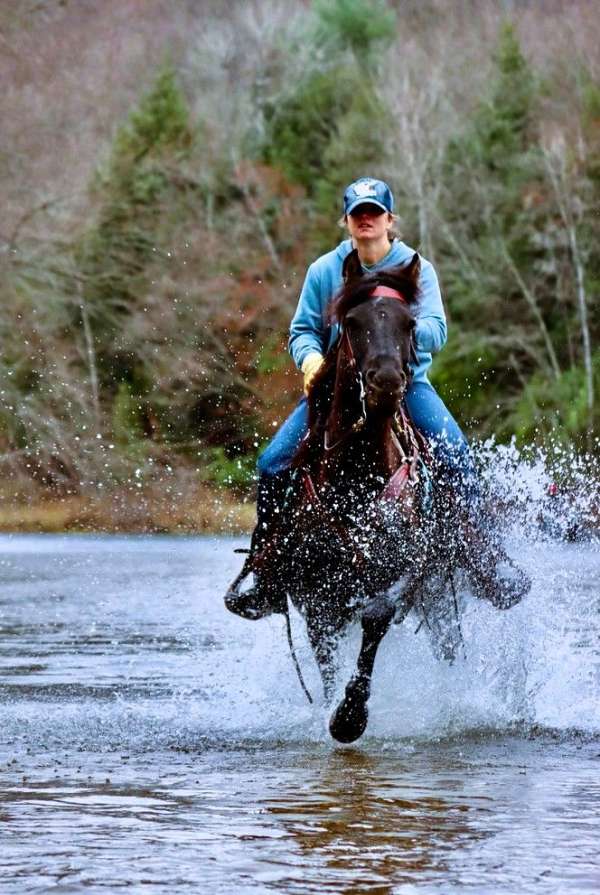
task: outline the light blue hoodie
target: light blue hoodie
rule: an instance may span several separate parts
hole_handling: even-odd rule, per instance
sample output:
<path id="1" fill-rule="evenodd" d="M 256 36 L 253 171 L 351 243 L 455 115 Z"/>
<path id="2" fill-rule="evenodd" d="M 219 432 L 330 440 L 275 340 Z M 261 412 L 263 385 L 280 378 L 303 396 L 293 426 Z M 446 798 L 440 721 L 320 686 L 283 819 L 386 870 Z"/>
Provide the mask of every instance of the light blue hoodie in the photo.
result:
<path id="1" fill-rule="evenodd" d="M 327 307 L 342 285 L 342 267 L 344 259 L 352 249 L 352 241 L 348 239 L 339 244 L 336 249 L 320 257 L 309 267 L 301 293 L 298 305 L 290 326 L 289 349 L 295 363 L 300 368 L 307 355 L 312 352 L 318 352 L 324 355 L 336 340 L 339 328 L 337 324 L 330 326 L 327 322 Z M 446 342 L 447 336 L 446 319 L 436 273 L 431 263 L 421 256 L 420 292 L 415 311 L 417 321 L 416 332 L 416 345 L 419 364 L 413 367 L 415 381 L 428 381 L 427 372 L 432 362 L 432 353 L 438 352 Z M 406 264 L 414 254 L 414 250 L 399 240 L 395 238 L 387 255 L 372 267 L 362 266 L 366 272 L 372 272 L 400 264 Z"/>

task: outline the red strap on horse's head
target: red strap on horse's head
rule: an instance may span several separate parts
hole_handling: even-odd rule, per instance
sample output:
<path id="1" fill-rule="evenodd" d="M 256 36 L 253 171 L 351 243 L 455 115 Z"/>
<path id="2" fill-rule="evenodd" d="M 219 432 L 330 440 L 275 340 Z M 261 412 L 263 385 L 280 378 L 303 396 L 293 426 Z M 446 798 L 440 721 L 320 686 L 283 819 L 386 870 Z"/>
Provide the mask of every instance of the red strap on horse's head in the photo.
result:
<path id="1" fill-rule="evenodd" d="M 397 290 L 384 285 L 378 285 L 370 293 L 371 297 L 388 297 L 397 299 L 404 303 L 407 303 L 405 297 Z"/>

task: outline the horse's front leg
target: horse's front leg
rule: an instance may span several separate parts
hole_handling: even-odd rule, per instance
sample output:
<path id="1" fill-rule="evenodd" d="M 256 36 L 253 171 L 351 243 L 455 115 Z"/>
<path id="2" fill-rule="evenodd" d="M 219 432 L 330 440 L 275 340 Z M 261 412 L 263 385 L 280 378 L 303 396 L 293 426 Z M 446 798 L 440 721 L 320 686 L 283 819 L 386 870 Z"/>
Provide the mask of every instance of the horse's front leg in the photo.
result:
<path id="1" fill-rule="evenodd" d="M 359 738 L 365 731 L 368 719 L 368 709 L 367 705 L 370 694 L 370 688 L 375 659 L 380 643 L 390 627 L 396 611 L 396 605 L 384 594 L 380 594 L 370 601 L 362 616 L 362 636 L 360 652 L 358 658 L 356 671 L 347 685 L 344 697 L 335 710 L 330 720 L 329 729 L 332 737 L 340 742 L 349 743 Z"/>
<path id="2" fill-rule="evenodd" d="M 336 670 L 336 654 L 341 627 L 328 625 L 324 626 L 318 618 L 307 618 L 307 631 L 315 659 L 319 669 L 323 685 L 324 695 L 327 702 L 331 700 L 334 693 Z"/>

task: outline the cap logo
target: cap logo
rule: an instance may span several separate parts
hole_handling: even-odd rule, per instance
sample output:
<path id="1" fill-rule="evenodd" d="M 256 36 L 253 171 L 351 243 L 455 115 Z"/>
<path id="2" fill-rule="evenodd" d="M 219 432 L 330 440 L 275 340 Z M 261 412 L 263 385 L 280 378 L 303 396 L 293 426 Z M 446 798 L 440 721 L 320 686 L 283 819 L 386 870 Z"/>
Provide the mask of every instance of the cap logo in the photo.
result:
<path id="1" fill-rule="evenodd" d="M 356 207 L 362 204 L 372 204 L 378 206 L 383 210 L 391 213 L 393 209 L 393 196 L 389 187 L 386 183 L 375 178 L 360 178 L 348 186 L 343 197 L 343 204 L 344 214 L 351 214 Z"/>
<path id="2" fill-rule="evenodd" d="M 370 196 L 375 196 L 377 195 L 375 183 L 366 181 L 368 182 L 361 182 L 354 185 L 353 189 L 356 196 L 363 198 Z"/>

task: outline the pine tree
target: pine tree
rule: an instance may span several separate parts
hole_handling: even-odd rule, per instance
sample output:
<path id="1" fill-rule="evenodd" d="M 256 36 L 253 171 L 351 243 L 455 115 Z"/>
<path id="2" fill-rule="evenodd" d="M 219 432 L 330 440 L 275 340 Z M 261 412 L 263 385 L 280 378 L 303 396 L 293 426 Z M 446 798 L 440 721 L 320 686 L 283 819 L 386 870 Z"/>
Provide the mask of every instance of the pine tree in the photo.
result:
<path id="1" fill-rule="evenodd" d="M 455 384 L 455 408 L 460 415 L 498 429 L 498 407 L 504 412 L 517 401 L 525 379 L 541 365 L 546 375 L 559 375 L 556 350 L 532 274 L 539 275 L 539 264 L 543 255 L 537 240 L 541 168 L 535 121 L 537 95 L 535 77 L 521 50 L 514 27 L 508 22 L 502 28 L 494 61 L 494 75 L 489 95 L 475 111 L 463 134 L 449 144 L 444 175 L 444 226 L 441 232 L 441 270 L 453 321 L 453 341 L 438 363 L 438 380 L 450 377 Z M 524 334 L 532 349 L 523 346 Z"/>

